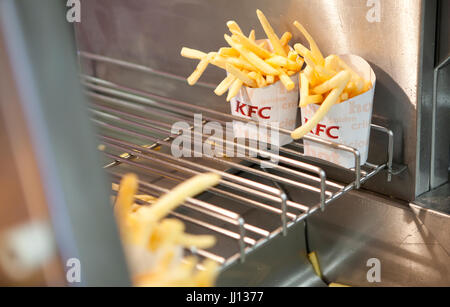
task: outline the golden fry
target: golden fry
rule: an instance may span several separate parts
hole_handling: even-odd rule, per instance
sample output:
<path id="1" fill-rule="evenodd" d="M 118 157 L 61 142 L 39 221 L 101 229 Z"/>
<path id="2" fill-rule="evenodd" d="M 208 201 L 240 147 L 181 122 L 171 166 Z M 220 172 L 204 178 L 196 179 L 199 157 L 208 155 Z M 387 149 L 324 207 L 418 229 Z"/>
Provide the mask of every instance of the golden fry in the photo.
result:
<path id="1" fill-rule="evenodd" d="M 235 75 L 229 74 L 217 87 L 214 92 L 216 95 L 221 96 L 225 93 L 236 79 Z"/>
<path id="2" fill-rule="evenodd" d="M 316 94 L 323 94 L 339 86 L 342 82 L 344 80 L 347 78 L 347 75 L 352 74 L 349 71 L 345 70 L 346 71 L 342 71 L 337 74 L 332 78 L 325 82 L 317 86 L 312 89 L 312 92 Z M 345 85 L 347 86 L 348 81 Z"/>
<path id="3" fill-rule="evenodd" d="M 193 278 L 196 286 L 199 287 L 207 287 L 212 286 L 213 282 L 216 278 L 218 273 L 218 266 L 219 266 L 217 262 L 208 259 L 204 261 L 203 267 L 204 269 L 198 272 Z"/>
<path id="4" fill-rule="evenodd" d="M 308 79 L 305 74 L 306 73 L 300 73 L 300 107 L 305 107 L 307 104 L 307 99 L 309 96 L 309 83 Z"/>
<path id="5" fill-rule="evenodd" d="M 301 67 L 299 67 L 298 63 L 294 61 L 292 61 L 286 57 L 279 56 L 277 55 L 273 55 L 273 56 L 265 61 L 267 63 L 268 63 L 276 68 L 277 66 L 282 67 L 284 67 L 290 70 L 294 70 L 296 71 L 300 70 Z"/>
<path id="6" fill-rule="evenodd" d="M 344 71 L 345 76 L 341 80 L 341 84 L 338 85 L 338 87 L 333 89 L 324 101 L 318 110 L 310 120 L 306 123 L 292 132 L 291 137 L 296 140 L 300 139 L 312 130 L 328 112 L 334 104 L 336 104 L 350 79 L 351 79 L 351 75 L 349 71 Z"/>
<path id="7" fill-rule="evenodd" d="M 292 38 L 292 33 L 288 32 L 285 32 L 280 39 L 280 42 L 283 47 L 288 45 L 289 42 Z"/>
<path id="8" fill-rule="evenodd" d="M 233 57 L 239 57 L 239 52 L 232 48 L 224 47 L 222 48 L 220 48 L 218 53 L 220 56 Z"/>
<path id="9" fill-rule="evenodd" d="M 267 74 L 266 79 L 267 84 L 273 84 L 275 81 L 275 77 L 272 75 L 268 75 Z"/>
<path id="10" fill-rule="evenodd" d="M 256 82 L 253 80 L 246 74 L 234 66 L 228 63 L 227 62 L 226 68 L 227 72 L 235 76 L 235 77 L 239 79 L 245 84 L 251 87 L 256 87 Z"/>
<path id="11" fill-rule="evenodd" d="M 194 71 L 187 79 L 188 84 L 192 86 L 197 82 L 203 73 L 206 69 L 213 56 L 213 54 L 211 53 L 206 57 L 202 59 Z"/>
<path id="12" fill-rule="evenodd" d="M 294 25 L 305 37 L 309 43 L 310 45 L 311 51 L 313 55 L 314 61 L 315 59 L 316 64 L 324 66 L 324 59 L 322 54 L 319 48 L 316 43 L 312 37 L 303 26 L 298 21 L 294 21 Z"/>
<path id="13" fill-rule="evenodd" d="M 181 51 L 181 56 L 192 59 L 196 59 L 200 60 L 206 57 L 207 55 L 207 54 L 203 52 L 198 50 L 185 47 L 183 47 Z"/>
<path id="14" fill-rule="evenodd" d="M 238 94 L 243 84 L 243 83 L 240 79 L 236 79 L 233 83 L 229 90 L 228 95 L 226 101 L 227 99 L 227 103 L 228 102 L 234 97 Z"/>
<path id="15" fill-rule="evenodd" d="M 125 174 L 122 179 L 120 183 L 115 205 L 114 209 L 116 217 L 119 223 L 120 229 L 125 230 L 126 228 L 126 221 L 129 213 L 134 202 L 134 195 L 136 194 L 138 187 L 138 177 L 134 174 Z"/>
<path id="16" fill-rule="evenodd" d="M 211 247 L 215 245 L 216 241 L 216 237 L 209 235 L 200 235 L 180 234 L 182 235 L 178 236 L 175 242 L 176 243 L 182 246 L 189 247 L 194 247 L 202 249 L 206 249 Z"/>
<path id="17" fill-rule="evenodd" d="M 177 186 L 169 192 L 160 197 L 151 207 L 145 207 L 146 210 L 141 210 L 137 212 L 139 216 L 142 220 L 155 221 L 159 220 L 165 216 L 176 207 L 178 206 L 188 198 L 196 195 L 206 190 L 207 189 L 216 185 L 220 182 L 221 178 L 218 174 L 212 173 L 204 173 L 191 178 L 185 181 Z"/>
<path id="18" fill-rule="evenodd" d="M 232 20 L 227 22 L 227 27 L 229 28 L 230 32 L 235 31 L 239 32 L 239 33 L 243 34 L 243 33 L 241 29 L 237 23 L 234 21 Z"/>
<path id="19" fill-rule="evenodd" d="M 275 53 L 281 56 L 287 57 L 287 54 L 281 43 L 279 39 L 275 33 L 272 27 L 263 13 L 259 10 L 257 10 L 257 15 L 260 22 L 267 36 L 271 43 Z"/>
<path id="20" fill-rule="evenodd" d="M 242 45 L 236 42 L 229 36 L 225 34 L 225 39 L 228 43 L 229 45 L 235 49 L 240 52 L 240 54 L 258 69 L 266 74 L 278 75 L 279 73 L 278 71 L 268 64 L 263 61 L 265 60 L 263 60 L 255 54 L 247 49 Z"/>
<path id="21" fill-rule="evenodd" d="M 279 77 L 281 81 L 287 90 L 290 91 L 294 89 L 295 88 L 295 84 L 289 76 L 281 69 L 279 69 L 280 75 L 279 73 Z"/>
<path id="22" fill-rule="evenodd" d="M 322 95 L 311 95 L 307 97 L 306 102 L 307 105 L 312 104 L 318 104 L 322 103 L 324 99 Z"/>
<path id="23" fill-rule="evenodd" d="M 225 58 L 226 64 L 230 64 L 237 67 L 241 69 L 245 69 L 250 71 L 255 70 L 257 70 L 257 68 L 246 60 L 246 59 L 242 57 L 238 58 L 233 57 Z M 225 68 L 226 70 L 226 66 L 225 64 Z"/>
<path id="24" fill-rule="evenodd" d="M 272 55 L 265 49 L 260 47 L 254 42 L 248 38 L 241 34 L 237 32 L 233 32 L 237 42 L 241 44 L 246 48 L 257 55 L 258 56 L 263 59 L 269 58 Z"/>
<path id="25" fill-rule="evenodd" d="M 253 42 L 255 42 L 256 37 L 255 36 L 255 30 L 252 29 L 250 33 L 248 38 Z"/>

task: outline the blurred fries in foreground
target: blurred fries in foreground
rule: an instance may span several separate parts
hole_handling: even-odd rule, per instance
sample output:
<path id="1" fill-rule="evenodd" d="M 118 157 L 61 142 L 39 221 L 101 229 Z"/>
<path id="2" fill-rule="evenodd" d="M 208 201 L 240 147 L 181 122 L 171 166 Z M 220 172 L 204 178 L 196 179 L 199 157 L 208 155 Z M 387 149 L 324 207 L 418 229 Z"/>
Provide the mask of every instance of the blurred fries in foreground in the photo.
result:
<path id="1" fill-rule="evenodd" d="M 118 190 L 114 209 L 123 243 L 126 249 L 138 248 L 146 253 L 149 259 L 155 259 L 150 270 L 133 275 L 134 285 L 141 286 L 212 286 L 217 275 L 218 262 L 207 260 L 202 263 L 197 263 L 196 257 L 180 257 L 179 255 L 182 247 L 192 247 L 204 249 L 212 247 L 216 241 L 215 236 L 205 235 L 194 235 L 186 234 L 184 224 L 176 219 L 165 218 L 168 214 L 188 198 L 196 195 L 219 183 L 221 179 L 219 175 L 212 173 L 205 173 L 193 177 L 177 186 L 169 192 L 163 195 L 158 199 L 148 195 L 136 195 L 138 188 L 138 177 L 132 173 L 124 175 L 119 186 L 113 184 L 113 189 Z M 152 204 L 147 206 L 135 204 L 135 198 Z M 142 265 L 131 263 L 131 267 Z"/>

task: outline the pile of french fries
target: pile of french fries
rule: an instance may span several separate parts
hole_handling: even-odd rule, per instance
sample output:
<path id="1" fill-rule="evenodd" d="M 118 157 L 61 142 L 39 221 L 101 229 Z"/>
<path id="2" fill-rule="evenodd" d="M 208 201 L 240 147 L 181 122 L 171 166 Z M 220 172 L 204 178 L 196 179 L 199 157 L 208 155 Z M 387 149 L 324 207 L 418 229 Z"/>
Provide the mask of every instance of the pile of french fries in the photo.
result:
<path id="1" fill-rule="evenodd" d="M 303 60 L 295 51 L 290 48 L 288 44 L 292 37 L 291 32 L 286 32 L 279 38 L 268 21 L 265 15 L 259 10 L 257 10 L 257 16 L 268 38 L 260 41 L 255 39 L 255 30 L 250 31 L 249 37 L 245 36 L 238 24 L 234 21 L 227 22 L 227 26 L 232 35 L 225 34 L 224 37 L 229 46 L 221 48 L 216 52 L 205 53 L 194 49 L 183 47 L 181 51 L 181 55 L 187 58 L 200 60 L 195 70 L 187 79 L 189 85 L 194 85 L 199 79 L 209 64 L 217 66 L 227 71 L 228 75 L 217 87 L 214 91 L 216 95 L 221 96 L 228 90 L 227 102 L 238 94 L 242 86 L 254 88 L 261 88 L 275 83 L 280 80 L 288 91 L 294 90 L 295 84 L 290 77 L 300 71 L 304 64 Z"/>
<path id="2" fill-rule="evenodd" d="M 229 75 L 215 88 L 215 93 L 220 96 L 228 90 L 227 102 L 237 95 L 242 86 L 257 88 L 265 87 L 280 80 L 287 90 L 292 90 L 295 86 L 290 77 L 300 71 L 299 79 L 300 89 L 300 107 L 304 107 L 310 104 L 319 104 L 320 108 L 313 117 L 307 123 L 293 131 L 291 135 L 292 139 L 300 139 L 315 127 L 326 114 L 334 104 L 340 103 L 369 91 L 373 84 L 361 77 L 353 70 L 337 55 L 331 55 L 325 58 L 313 38 L 297 20 L 293 23 L 309 43 L 309 49 L 300 43 L 294 44 L 294 50 L 291 50 L 288 44 L 292 37 L 291 33 L 287 32 L 279 39 L 265 16 L 261 11 L 257 9 L 257 16 L 267 36 L 268 40 L 256 41 L 254 29 L 246 38 L 236 21 L 230 21 L 226 24 L 233 36 L 225 35 L 225 39 L 230 47 L 220 48 L 218 52 L 205 53 L 194 49 L 183 47 L 180 54 L 184 57 L 201 60 L 195 70 L 187 80 L 190 85 L 194 85 L 210 63 L 226 70 Z M 270 41 L 270 46 L 266 43 Z"/>
<path id="3" fill-rule="evenodd" d="M 320 104 L 320 107 L 313 117 L 306 123 L 294 131 L 290 136 L 294 139 L 300 139 L 315 127 L 335 104 L 340 103 L 369 91 L 373 84 L 360 76 L 353 70 L 337 55 L 331 55 L 325 58 L 313 38 L 299 22 L 295 21 L 294 26 L 305 36 L 310 46 L 310 50 L 298 42 L 294 47 L 295 51 L 305 59 L 306 66 L 300 74 L 300 108 L 305 107 L 310 104 Z"/>
<path id="4" fill-rule="evenodd" d="M 150 267 L 144 272 L 132 268 L 142 267 L 142 263 L 130 263 L 132 271 L 136 272 L 133 277 L 133 283 L 138 286 L 194 286 L 205 287 L 214 285 L 218 269 L 218 262 L 207 260 L 200 264 L 195 256 L 182 257 L 182 247 L 193 247 L 203 249 L 212 247 L 216 241 L 214 236 L 206 235 L 192 235 L 185 233 L 185 227 L 183 223 L 176 219 L 165 218 L 167 214 L 178 206 L 189 197 L 192 197 L 219 183 L 221 176 L 211 173 L 197 175 L 182 183 L 158 199 L 148 195 L 136 195 L 138 188 L 138 177 L 133 174 L 128 174 L 123 177 L 119 187 L 113 185 L 113 189 L 118 191 L 114 209 L 120 232 L 127 256 L 136 251 L 144 251 L 144 258 L 154 259 Z M 135 204 L 135 198 L 153 204 L 148 206 Z"/>

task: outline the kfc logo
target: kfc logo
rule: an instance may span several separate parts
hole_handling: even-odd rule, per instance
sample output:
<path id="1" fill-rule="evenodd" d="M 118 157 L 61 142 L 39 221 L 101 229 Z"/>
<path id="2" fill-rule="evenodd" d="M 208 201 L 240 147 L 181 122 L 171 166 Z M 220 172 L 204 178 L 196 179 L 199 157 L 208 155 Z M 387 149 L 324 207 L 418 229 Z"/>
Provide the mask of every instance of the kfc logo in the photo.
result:
<path id="1" fill-rule="evenodd" d="M 333 126 L 327 127 L 327 126 L 322 124 L 318 124 L 315 129 L 310 132 L 314 134 L 314 135 L 319 136 L 323 135 L 325 133 L 326 136 L 332 139 L 337 139 L 340 137 L 334 133 L 338 130 L 341 128 L 338 126 Z M 305 116 L 305 124 L 308 120 Z"/>
<path id="2" fill-rule="evenodd" d="M 271 107 L 266 107 L 259 109 L 259 107 L 255 106 L 249 106 L 246 104 L 242 103 L 238 100 L 236 100 L 236 108 L 235 112 L 241 113 L 242 115 L 250 117 L 254 114 L 263 119 L 270 119 L 270 115 Z"/>

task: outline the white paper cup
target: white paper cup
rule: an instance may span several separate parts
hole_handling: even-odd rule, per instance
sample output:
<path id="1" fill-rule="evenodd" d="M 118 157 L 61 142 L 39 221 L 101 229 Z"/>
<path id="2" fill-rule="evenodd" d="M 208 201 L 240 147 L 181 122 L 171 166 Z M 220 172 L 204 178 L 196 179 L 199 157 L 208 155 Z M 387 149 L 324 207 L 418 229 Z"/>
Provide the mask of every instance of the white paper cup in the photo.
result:
<path id="1" fill-rule="evenodd" d="M 298 111 L 299 91 L 299 74 L 297 73 L 290 77 L 295 84 L 295 88 L 289 92 L 280 81 L 263 88 L 254 88 L 242 87 L 238 95 L 231 99 L 230 103 L 232 115 L 248 119 L 267 124 L 271 126 L 286 129 L 291 131 L 296 128 L 296 124 Z M 256 140 L 279 146 L 285 145 L 293 141 L 289 135 L 279 133 L 279 144 L 276 144 L 269 133 L 265 134 L 263 133 L 258 135 L 258 130 L 248 126 L 244 123 L 235 121 L 233 124 L 234 136 L 237 138 L 245 138 L 251 140 Z"/>
<path id="2" fill-rule="evenodd" d="M 322 139 L 349 146 L 359 150 L 361 157 L 361 165 L 366 163 L 368 155 L 371 125 L 371 121 L 376 79 L 375 73 L 368 63 L 360 57 L 355 55 L 341 55 L 340 58 L 345 62 L 357 73 L 365 79 L 371 81 L 372 85 L 372 89 L 367 92 L 339 104 L 334 105 L 324 118 L 320 122 L 308 135 L 316 136 Z M 328 161 L 346 168 L 351 168 L 355 166 L 354 154 L 335 149 L 310 141 L 304 140 L 304 151 L 306 155 Z M 301 109 L 302 125 L 315 114 L 320 106 L 315 104 L 311 104 Z"/>

